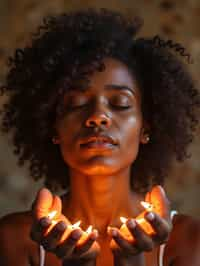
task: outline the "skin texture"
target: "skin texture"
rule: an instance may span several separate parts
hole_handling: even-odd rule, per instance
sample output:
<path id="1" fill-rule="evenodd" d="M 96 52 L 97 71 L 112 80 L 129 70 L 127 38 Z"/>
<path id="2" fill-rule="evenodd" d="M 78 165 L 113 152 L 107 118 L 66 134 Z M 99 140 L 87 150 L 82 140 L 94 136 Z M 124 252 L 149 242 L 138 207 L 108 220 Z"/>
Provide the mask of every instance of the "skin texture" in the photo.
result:
<path id="1" fill-rule="evenodd" d="M 70 169 L 70 193 L 63 196 L 62 200 L 46 189 L 40 190 L 36 198 L 33 208 L 33 216 L 27 214 L 18 215 L 18 223 L 11 225 L 11 217 L 4 218 L 1 222 L 0 230 L 3 246 L 0 252 L 0 256 L 5 266 L 13 265 L 12 259 L 6 257 L 6 251 L 9 244 L 8 239 L 13 239 L 14 229 L 18 225 L 21 231 L 25 228 L 31 232 L 32 242 L 22 234 L 24 238 L 19 249 L 24 251 L 24 245 L 26 252 L 17 253 L 21 260 L 19 265 L 26 265 L 27 261 L 32 261 L 32 265 L 37 265 L 33 258 L 36 253 L 37 243 L 42 244 L 48 252 L 47 265 L 78 265 L 91 266 L 95 265 L 116 266 L 151 266 L 156 265 L 156 254 L 158 246 L 169 239 L 165 259 L 165 265 L 169 265 L 173 261 L 173 266 L 197 265 L 200 258 L 196 251 L 200 246 L 199 236 L 200 228 L 199 223 L 186 217 L 179 216 L 175 219 L 173 230 L 169 218 L 169 203 L 162 188 L 157 186 L 147 193 L 145 197 L 131 190 L 130 185 L 130 168 L 137 156 L 140 145 L 148 145 L 145 137 L 151 128 L 143 119 L 141 107 L 141 93 L 136 81 L 125 65 L 118 61 L 110 58 L 105 58 L 105 70 L 101 72 L 94 72 L 90 78 L 89 88 L 83 92 L 77 91 L 66 95 L 66 111 L 63 117 L 56 121 L 55 127 L 57 134 L 55 143 L 59 146 L 63 159 Z M 148 236 L 134 220 L 143 210 L 140 205 L 140 201 L 145 199 L 156 206 L 153 214 L 146 213 L 145 218 L 152 226 L 155 232 L 153 236 Z M 136 241 L 127 240 L 120 228 L 119 216 L 131 217 L 125 224 Z M 46 216 L 53 210 L 57 210 L 56 220 L 59 221 L 49 234 L 46 233 L 51 222 Z M 98 232 L 93 230 L 87 237 L 81 246 L 76 243 L 90 223 Z M 78 220 L 82 220 L 81 229 L 72 230 L 69 226 Z M 63 232 L 67 229 L 71 230 L 62 243 L 60 242 Z M 114 140 L 108 144 L 104 138 L 109 136 Z M 192 227 L 195 228 L 196 235 L 191 236 Z M 172 249 L 179 244 L 180 250 Z M 23 225 L 22 223 L 24 216 L 27 217 Z M 10 237 L 6 234 L 6 230 L 10 232 Z M 183 256 L 181 249 L 186 251 Z M 130 89 L 124 89 L 124 85 Z M 117 89 L 112 87 L 118 85 Z M 13 250 L 11 244 L 11 255 Z"/>

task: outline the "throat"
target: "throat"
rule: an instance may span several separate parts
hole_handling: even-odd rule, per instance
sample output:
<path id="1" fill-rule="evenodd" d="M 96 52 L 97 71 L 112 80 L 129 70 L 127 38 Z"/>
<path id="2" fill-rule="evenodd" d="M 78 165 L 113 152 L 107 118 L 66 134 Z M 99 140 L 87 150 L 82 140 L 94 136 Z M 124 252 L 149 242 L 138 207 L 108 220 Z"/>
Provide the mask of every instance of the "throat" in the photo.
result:
<path id="1" fill-rule="evenodd" d="M 110 176 L 82 176 L 73 172 L 71 176 L 70 192 L 68 202 L 64 205 L 68 207 L 63 211 L 73 224 L 79 220 L 82 220 L 81 227 L 86 230 L 90 224 L 102 234 L 106 234 L 107 230 L 107 226 L 111 225 L 114 226 L 120 226 L 121 223 L 119 217 L 121 216 L 134 217 L 135 214 L 137 214 L 137 207 L 138 195 L 133 194 L 130 188 L 129 181 L 129 173 L 124 173 L 120 175 Z"/>

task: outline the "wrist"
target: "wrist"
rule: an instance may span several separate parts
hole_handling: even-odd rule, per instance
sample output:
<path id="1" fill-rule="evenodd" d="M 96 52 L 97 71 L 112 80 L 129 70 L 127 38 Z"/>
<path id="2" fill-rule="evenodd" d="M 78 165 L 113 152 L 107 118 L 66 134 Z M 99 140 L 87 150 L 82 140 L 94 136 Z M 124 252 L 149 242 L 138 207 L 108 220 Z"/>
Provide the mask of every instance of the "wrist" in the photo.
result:
<path id="1" fill-rule="evenodd" d="M 64 260 L 62 263 L 62 266 L 96 266 L 96 259 L 89 260 L 87 259 L 88 260 L 84 259 L 72 259 L 68 260 Z"/>
<path id="2" fill-rule="evenodd" d="M 142 253 L 141 253 L 134 255 L 130 256 L 126 256 L 125 258 L 125 256 L 115 255 L 114 258 L 114 266 L 145 266 L 145 261 L 144 254 Z"/>

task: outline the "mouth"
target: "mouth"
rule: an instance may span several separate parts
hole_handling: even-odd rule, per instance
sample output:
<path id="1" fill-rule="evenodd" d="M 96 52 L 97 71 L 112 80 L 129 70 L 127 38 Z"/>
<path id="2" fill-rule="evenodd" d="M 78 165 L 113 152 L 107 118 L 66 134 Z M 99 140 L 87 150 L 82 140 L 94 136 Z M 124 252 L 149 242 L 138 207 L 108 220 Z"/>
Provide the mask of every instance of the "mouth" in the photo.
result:
<path id="1" fill-rule="evenodd" d="M 81 148 L 98 149 L 105 149 L 112 148 L 118 145 L 118 143 L 113 137 L 109 136 L 90 136 L 92 137 L 85 138 L 85 139 L 81 141 L 80 146 Z"/>

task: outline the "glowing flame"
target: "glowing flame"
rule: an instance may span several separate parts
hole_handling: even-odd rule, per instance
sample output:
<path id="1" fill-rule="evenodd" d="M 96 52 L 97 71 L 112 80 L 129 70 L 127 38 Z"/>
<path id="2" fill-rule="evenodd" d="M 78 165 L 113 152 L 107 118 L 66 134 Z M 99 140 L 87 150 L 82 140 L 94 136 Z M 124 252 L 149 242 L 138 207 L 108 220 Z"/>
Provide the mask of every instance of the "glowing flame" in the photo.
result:
<path id="1" fill-rule="evenodd" d="M 122 223 L 126 223 L 126 222 L 128 219 L 124 217 L 120 217 L 120 219 Z"/>
<path id="2" fill-rule="evenodd" d="M 76 223 L 72 225 L 72 229 L 74 229 L 79 228 L 79 227 L 81 223 L 81 221 L 80 221 L 76 222 Z"/>
<path id="3" fill-rule="evenodd" d="M 87 228 L 86 233 L 89 234 L 92 232 L 92 225 L 91 225 Z"/>
<path id="4" fill-rule="evenodd" d="M 55 216 L 57 212 L 56 210 L 51 212 L 47 215 L 48 218 L 53 219 Z"/>
<path id="5" fill-rule="evenodd" d="M 140 202 L 140 203 L 145 209 L 149 211 L 153 209 L 153 205 L 147 202 L 143 201 Z"/>

